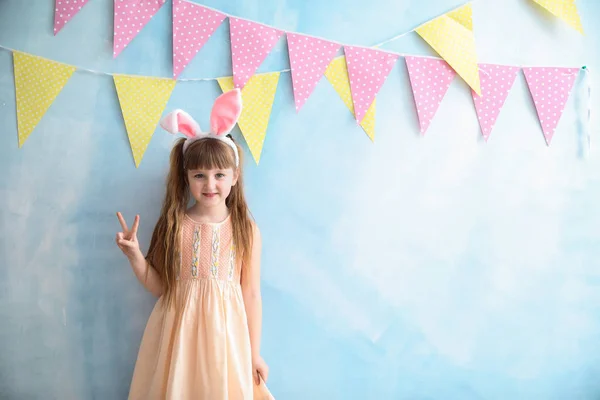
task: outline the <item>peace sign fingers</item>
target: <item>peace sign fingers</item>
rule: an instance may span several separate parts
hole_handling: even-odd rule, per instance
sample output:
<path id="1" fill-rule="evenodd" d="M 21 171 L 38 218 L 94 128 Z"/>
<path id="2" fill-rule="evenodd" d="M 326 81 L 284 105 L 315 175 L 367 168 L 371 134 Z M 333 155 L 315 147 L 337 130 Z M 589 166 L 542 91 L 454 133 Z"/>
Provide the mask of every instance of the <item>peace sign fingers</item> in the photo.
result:
<path id="1" fill-rule="evenodd" d="M 125 220 L 120 212 L 117 212 L 117 216 L 123 231 L 123 235 L 125 240 L 135 240 L 137 233 L 139 225 L 139 219 L 140 221 L 139 215 L 136 215 L 131 230 L 129 228 Z"/>
<path id="2" fill-rule="evenodd" d="M 117 216 L 123 232 L 117 232 L 115 239 L 117 245 L 125 255 L 129 258 L 139 256 L 140 252 L 139 244 L 137 238 L 137 233 L 139 226 L 140 217 L 137 214 L 130 230 L 123 216 L 120 212 L 117 212 Z"/>

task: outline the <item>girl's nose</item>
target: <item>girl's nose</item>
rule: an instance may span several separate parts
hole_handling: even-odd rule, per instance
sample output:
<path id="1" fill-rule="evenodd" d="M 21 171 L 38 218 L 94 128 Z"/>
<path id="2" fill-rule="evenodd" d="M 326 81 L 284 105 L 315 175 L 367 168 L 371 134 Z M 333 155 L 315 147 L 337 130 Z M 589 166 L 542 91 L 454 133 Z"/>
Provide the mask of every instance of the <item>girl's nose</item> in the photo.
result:
<path id="1" fill-rule="evenodd" d="M 207 187 L 212 190 L 213 189 L 216 187 L 216 180 L 214 178 L 210 177 L 209 177 L 207 181 Z"/>

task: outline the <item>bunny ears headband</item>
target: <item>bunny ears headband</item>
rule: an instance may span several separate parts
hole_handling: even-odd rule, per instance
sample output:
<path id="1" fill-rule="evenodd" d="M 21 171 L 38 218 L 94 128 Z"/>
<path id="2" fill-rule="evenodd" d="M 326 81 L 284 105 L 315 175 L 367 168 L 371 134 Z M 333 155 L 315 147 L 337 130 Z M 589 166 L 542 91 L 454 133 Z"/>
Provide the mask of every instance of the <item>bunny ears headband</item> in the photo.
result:
<path id="1" fill-rule="evenodd" d="M 201 139 L 210 138 L 220 140 L 231 147 L 235 155 L 236 168 L 239 164 L 239 156 L 237 147 L 231 139 L 226 136 L 233 128 L 239 119 L 242 109 L 241 90 L 236 88 L 221 95 L 216 99 L 213 105 L 210 117 L 210 132 L 202 132 L 198 123 L 188 114 L 184 110 L 177 109 L 166 115 L 160 122 L 161 127 L 172 134 L 181 133 L 187 137 L 183 145 L 183 151 L 184 155 L 189 146 L 197 140 Z"/>

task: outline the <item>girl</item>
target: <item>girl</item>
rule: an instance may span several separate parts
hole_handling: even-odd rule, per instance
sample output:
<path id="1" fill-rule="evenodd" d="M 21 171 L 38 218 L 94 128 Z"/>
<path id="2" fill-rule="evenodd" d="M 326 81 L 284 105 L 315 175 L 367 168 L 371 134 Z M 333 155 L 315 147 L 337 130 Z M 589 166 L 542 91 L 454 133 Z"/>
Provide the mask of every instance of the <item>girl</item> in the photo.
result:
<path id="1" fill-rule="evenodd" d="M 243 190 L 241 164 L 241 151 L 228 133 L 235 125 L 241 113 L 241 95 L 238 89 L 220 95 L 213 106 L 210 119 L 211 131 L 204 134 L 191 116 L 177 109 L 161 120 L 161 126 L 171 133 L 183 133 L 187 138 L 179 139 L 171 152 L 165 200 L 145 258 L 141 252 L 137 238 L 140 216 L 136 216 L 130 230 L 121 214 L 116 213 L 123 229 L 116 236 L 116 243 L 127 257 L 136 276 L 143 286 L 159 299 L 149 318 L 141 343 L 128 399 L 219 400 L 253 400 L 273 399 L 264 383 L 268 376 L 268 368 L 260 354 L 261 319 L 260 270 L 261 236 L 250 216 Z M 196 202 L 187 209 L 191 197 Z"/>

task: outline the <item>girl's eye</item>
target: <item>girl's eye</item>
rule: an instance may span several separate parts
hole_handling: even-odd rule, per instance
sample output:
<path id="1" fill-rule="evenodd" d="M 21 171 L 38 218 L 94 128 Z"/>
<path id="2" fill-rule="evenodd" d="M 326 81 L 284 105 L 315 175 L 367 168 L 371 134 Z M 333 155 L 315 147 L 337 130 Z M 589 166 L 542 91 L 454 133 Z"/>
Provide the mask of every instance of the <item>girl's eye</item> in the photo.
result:
<path id="1" fill-rule="evenodd" d="M 216 174 L 216 177 L 220 179 L 226 176 L 224 175 L 226 174 L 221 173 L 217 173 L 219 174 Z"/>
<path id="2" fill-rule="evenodd" d="M 202 174 L 196 174 L 194 177 L 198 179 L 200 179 L 204 177 L 204 175 Z"/>

